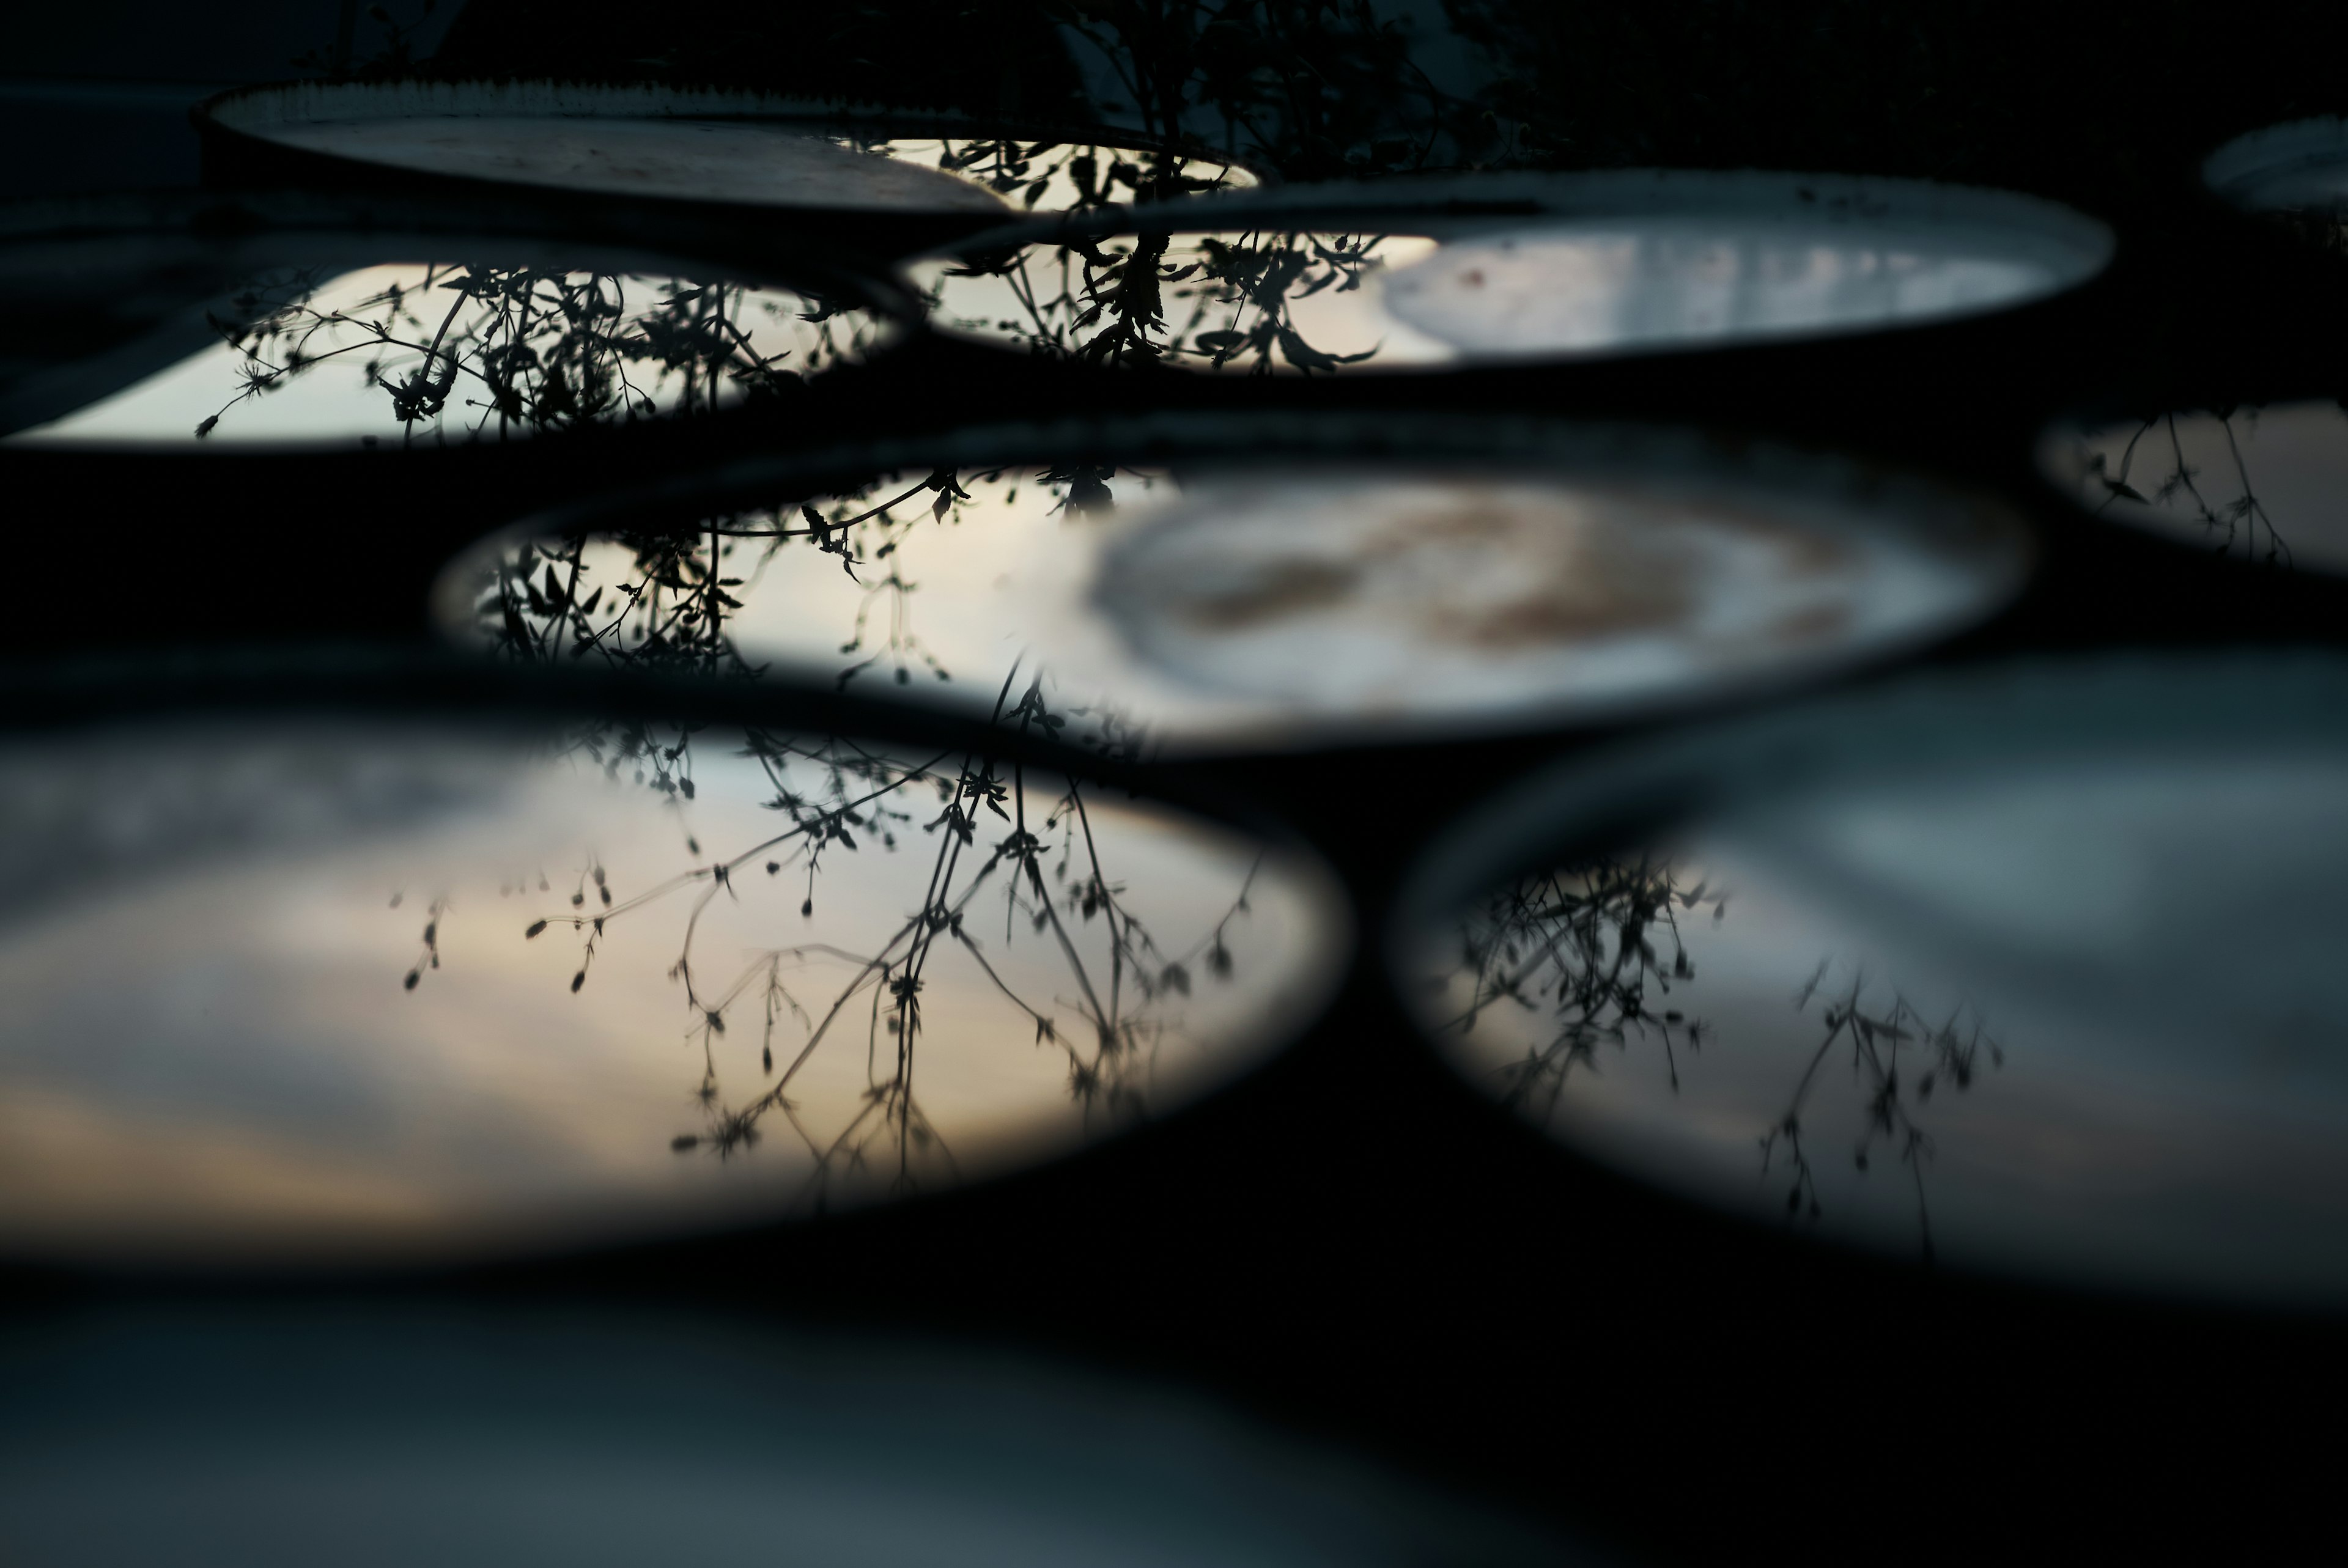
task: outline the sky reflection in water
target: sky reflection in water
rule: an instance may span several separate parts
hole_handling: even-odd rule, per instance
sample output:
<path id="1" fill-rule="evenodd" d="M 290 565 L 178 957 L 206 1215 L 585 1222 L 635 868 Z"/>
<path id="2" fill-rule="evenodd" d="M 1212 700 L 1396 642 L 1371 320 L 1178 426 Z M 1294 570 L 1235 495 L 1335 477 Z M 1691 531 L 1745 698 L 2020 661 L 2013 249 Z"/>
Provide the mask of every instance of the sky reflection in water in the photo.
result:
<path id="1" fill-rule="evenodd" d="M 702 535 L 620 535 L 496 546 L 453 567 L 442 593 L 444 624 L 510 657 L 654 663 L 742 673 L 765 670 L 984 708 L 1011 674 L 1035 676 L 1076 737 L 1097 746 L 1282 747 L 1365 733 L 1488 729 L 1669 705 L 1872 655 L 1941 633 L 1988 612 L 2020 578 L 2025 548 L 2009 520 L 1934 491 L 1704 477 L 1699 471 L 1465 470 L 1365 464 L 1244 467 L 1227 462 L 1169 474 L 1069 466 L 893 477 L 848 495 L 713 519 Z"/>
<path id="2" fill-rule="evenodd" d="M 1111 236 L 1074 244 L 1032 243 L 1007 256 L 923 261 L 910 270 L 938 328 L 1092 364 L 1307 374 L 1701 346 L 1823 332 L 1874 329 L 2016 305 L 2066 287 L 2101 264 L 2065 242 L 1983 224 L 1852 223 L 1701 211 L 1538 220 L 1518 228 L 1466 230 L 1397 212 L 1379 230 L 1241 230 Z"/>
<path id="3" fill-rule="evenodd" d="M 1425 1020 L 1469 1077 L 1572 1147 L 1673 1192 L 1767 1223 L 1892 1253 L 2075 1283 L 2307 1305 L 2348 1299 L 2348 989 L 2337 962 L 2348 937 L 2338 889 L 2348 868 L 2348 756 L 2305 747 L 2283 753 L 2023 768 L 1999 779 L 1831 792 L 1724 819 L 1650 854 L 1570 864 L 1508 886 L 1460 918 L 1412 937 L 1409 980 Z"/>
<path id="4" fill-rule="evenodd" d="M 767 1218 L 938 1187 L 1063 1150 L 1167 1108 L 1254 1062 L 1319 1006 L 1344 927 L 1313 868 L 1185 816 L 1028 774 L 980 775 L 963 756 L 895 757 L 820 737 L 588 729 L 554 749 L 439 729 L 324 723 L 109 732 L 0 755 L 17 895 L 0 920 L 0 1236 L 12 1250 L 104 1258 L 418 1257 L 580 1242 Z"/>
<path id="5" fill-rule="evenodd" d="M 2059 487 L 2094 513 L 2237 559 L 2333 572 L 2348 571 L 2348 411 L 2329 400 L 2242 407 L 2222 415 L 2207 410 L 2179 411 L 2147 419 L 2056 427 L 2041 442 L 2041 467 Z"/>
<path id="6" fill-rule="evenodd" d="M 780 288 L 664 277 L 420 261 L 346 271 L 290 267 L 251 277 L 231 296 L 189 313 L 210 320 L 215 343 L 96 401 L 7 438 L 22 445 L 241 443 L 399 444 L 501 438 L 591 425 L 694 415 L 780 393 L 834 364 L 860 359 L 889 340 L 893 329 L 872 314 Z"/>

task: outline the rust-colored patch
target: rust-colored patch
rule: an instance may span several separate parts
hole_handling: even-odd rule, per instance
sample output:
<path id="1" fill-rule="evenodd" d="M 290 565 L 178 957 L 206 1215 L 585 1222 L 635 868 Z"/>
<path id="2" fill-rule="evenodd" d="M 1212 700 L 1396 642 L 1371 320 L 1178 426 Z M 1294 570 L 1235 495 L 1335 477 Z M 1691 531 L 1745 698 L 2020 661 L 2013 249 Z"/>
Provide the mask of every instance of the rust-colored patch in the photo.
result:
<path id="1" fill-rule="evenodd" d="M 1498 551 L 1511 592 L 1465 604 L 1435 599 L 1421 605 L 1418 619 L 1431 638 L 1460 646 L 1498 652 L 1562 644 L 1665 626 L 1684 618 L 1693 607 L 1693 557 L 1684 539 L 1653 528 L 1628 530 L 1601 522 L 1591 527 L 1564 514 L 1527 511 L 1494 501 L 1420 513 L 1383 532 L 1370 554 L 1388 554 L 1416 548 Z"/>
<path id="2" fill-rule="evenodd" d="M 1359 579 L 1358 569 L 1340 563 L 1295 559 L 1269 563 L 1252 579 L 1220 591 L 1187 592 L 1173 600 L 1169 608 L 1178 618 L 1205 630 L 1223 631 L 1247 630 L 1284 618 L 1329 607 L 1351 596 Z"/>
<path id="3" fill-rule="evenodd" d="M 1526 560 L 1527 591 L 1487 606 L 1430 605 L 1422 620 L 1429 633 L 1440 641 L 1495 652 L 1554 646 L 1668 627 L 1684 621 L 1693 606 L 1691 559 L 1684 550 L 1605 538 L 1602 534 L 1584 540 L 1581 549 Z"/>
<path id="4" fill-rule="evenodd" d="M 1429 542 L 1468 542 L 1511 538 L 1527 531 L 1526 518 L 1520 513 L 1492 500 L 1477 500 L 1430 507 L 1395 517 L 1359 547 L 1365 559 L 1390 558 L 1421 548 Z"/>

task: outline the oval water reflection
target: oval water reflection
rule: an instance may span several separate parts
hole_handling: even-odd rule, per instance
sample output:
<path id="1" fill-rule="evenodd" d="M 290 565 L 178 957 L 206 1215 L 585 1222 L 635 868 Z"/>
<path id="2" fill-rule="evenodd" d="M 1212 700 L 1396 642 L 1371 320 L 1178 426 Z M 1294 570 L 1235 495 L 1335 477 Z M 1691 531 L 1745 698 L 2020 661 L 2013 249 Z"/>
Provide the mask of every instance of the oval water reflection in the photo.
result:
<path id="1" fill-rule="evenodd" d="M 800 289 L 622 271 L 389 260 L 372 265 L 292 264 L 245 271 L 216 295 L 195 298 L 149 328 L 147 343 L 112 351 L 123 371 L 109 381 L 77 374 L 71 395 L 26 404 L 36 421 L 5 438 L 15 445 L 305 444 L 363 446 L 497 439 L 644 419 L 685 417 L 797 392 L 808 376 L 867 356 L 894 338 L 895 324 L 869 310 Z M 427 252 L 448 241 L 420 235 L 407 243 Z"/>
<path id="2" fill-rule="evenodd" d="M 1577 1151 L 1695 1200 L 1842 1243 L 2065 1282 L 2302 1306 L 2348 1298 L 2348 992 L 2335 957 L 2348 938 L 2337 895 L 2348 868 L 2348 678 L 2245 663 L 2215 671 L 2162 670 L 2128 682 L 2036 675 L 2066 690 L 2034 706 L 2003 685 L 1851 705 L 1830 723 L 1806 720 L 1719 738 L 1715 753 L 1556 784 L 1545 814 L 1527 796 L 1485 831 L 1488 847 L 1510 825 L 1535 840 L 1685 794 L 1689 778 L 1713 776 L 1718 803 L 1699 819 L 1616 853 L 1560 856 L 1403 933 L 1396 958 L 1421 1019 L 1470 1078 Z M 2225 701 L 2258 710 L 2260 723 L 2230 723 L 2214 712 Z"/>
<path id="3" fill-rule="evenodd" d="M 1344 938 L 1344 917 L 1311 864 L 1181 814 L 960 753 L 914 756 L 824 736 L 613 723 L 580 726 L 553 743 L 440 725 L 321 720 L 127 726 L 0 752 L 10 902 L 1 913 L 0 1242 L 12 1251 L 110 1261 L 395 1261 L 562 1246 L 780 1217 L 936 1188 L 1053 1154 L 1177 1103 L 1250 1066 L 1318 1008 Z"/>
<path id="4" fill-rule="evenodd" d="M 499 544 L 451 568 L 441 600 L 444 624 L 506 657 L 561 661 L 580 658 L 744 673 L 767 671 L 982 708 L 1009 679 L 1033 679 L 1095 747 L 1245 750 L 1560 723 L 1672 706 L 1885 654 L 1983 617 L 2018 583 L 2028 552 L 2017 524 L 1992 507 L 1925 487 L 1820 463 L 1733 461 L 1676 444 L 1664 455 L 1626 438 L 1545 467 L 1505 455 L 1478 468 L 1369 460 L 1212 460 L 1141 470 L 1095 463 L 941 468 L 757 512 L 712 516 L 698 532 L 619 531 Z"/>
<path id="5" fill-rule="evenodd" d="M 2056 426 L 2041 442 L 2041 467 L 2059 488 L 2095 514 L 2162 534 L 2236 559 L 2348 572 L 2348 409 L 2328 400 L 2164 414 L 2152 418 Z"/>
<path id="6" fill-rule="evenodd" d="M 909 271 L 941 330 L 1095 365 L 1293 374 L 1438 366 L 1709 346 L 1916 323 L 2013 307 L 2065 290 L 2098 272 L 2111 246 L 2100 226 L 2059 208 L 2001 193 L 1800 176 L 1641 173 L 1419 182 L 1400 188 L 1303 188 L 1231 200 L 1201 199 L 1168 232 L 1095 222 L 1066 230 L 983 238 Z M 1510 216 L 1461 217 L 1481 206 Z"/>

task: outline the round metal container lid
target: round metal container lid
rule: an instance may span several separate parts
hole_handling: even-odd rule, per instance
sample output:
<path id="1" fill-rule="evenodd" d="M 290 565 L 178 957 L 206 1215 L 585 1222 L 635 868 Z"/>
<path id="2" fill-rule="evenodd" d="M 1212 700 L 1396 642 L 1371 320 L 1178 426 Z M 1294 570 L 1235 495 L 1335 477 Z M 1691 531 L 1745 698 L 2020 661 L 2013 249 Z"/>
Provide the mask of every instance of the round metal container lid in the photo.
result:
<path id="1" fill-rule="evenodd" d="M 956 336 L 1092 364 L 1305 374 L 1470 365 L 1719 347 L 1911 326 L 2018 307 L 2074 287 L 2101 272 L 2112 251 L 2109 231 L 2071 210 L 2020 195 L 1917 182 L 1788 174 L 1635 170 L 1562 176 L 1479 176 L 1281 189 L 983 234 L 908 268 L 908 283 L 930 302 L 933 327 Z"/>
<path id="2" fill-rule="evenodd" d="M 2030 558 L 2026 533 L 1999 507 L 1924 482 L 1834 459 L 1715 443 L 1686 431 L 1302 416 L 974 431 L 861 462 L 862 483 L 819 490 L 783 466 L 762 487 L 743 471 L 717 488 L 613 500 L 535 521 L 451 565 L 440 598 L 443 627 L 508 659 L 695 661 L 982 711 L 1034 680 L 1088 744 L 1155 753 L 1235 753 L 1518 732 L 1648 714 L 1791 682 L 1916 647 L 1987 617 L 2019 586 Z M 803 471 L 860 468 L 847 456 Z"/>
<path id="3" fill-rule="evenodd" d="M 398 1266 L 539 1253 L 760 1223 L 931 1191 L 1043 1160 L 1148 1119 L 1246 1071 L 1312 1019 L 1328 995 L 1347 945 L 1347 918 L 1326 875 L 1308 856 L 1171 808 L 947 748 L 870 745 L 830 735 L 644 720 L 491 724 L 479 718 L 287 714 L 135 719 L 0 742 L 0 979 L 12 1000 L 0 1027 L 0 1250 L 21 1258 L 203 1270 Z"/>
<path id="4" fill-rule="evenodd" d="M 155 1560 L 201 1565 L 300 1563 L 642 1563 L 686 1547 L 732 1559 L 814 1562 L 853 1568 L 925 1563 L 1066 1565 L 1550 1563 L 1587 1561 L 1571 1541 L 1495 1510 L 1457 1500 L 1367 1460 L 1262 1427 L 1206 1400 L 1136 1381 L 901 1336 L 810 1334 L 685 1315 L 340 1307 L 312 1302 L 296 1308 L 147 1308 L 77 1315 L 0 1337 L 0 1500 L 13 1549 L 37 1562 Z"/>
<path id="5" fill-rule="evenodd" d="M 2300 1307 L 2348 1300 L 2348 984 L 2339 961 L 2348 856 L 2348 661 L 2245 654 L 2017 665 L 1915 681 L 1556 771 L 1472 817 L 1428 856 L 1390 949 L 1403 993 L 1460 1069 L 1578 1152 L 1705 1204 L 1825 1238 L 2057 1283 Z"/>

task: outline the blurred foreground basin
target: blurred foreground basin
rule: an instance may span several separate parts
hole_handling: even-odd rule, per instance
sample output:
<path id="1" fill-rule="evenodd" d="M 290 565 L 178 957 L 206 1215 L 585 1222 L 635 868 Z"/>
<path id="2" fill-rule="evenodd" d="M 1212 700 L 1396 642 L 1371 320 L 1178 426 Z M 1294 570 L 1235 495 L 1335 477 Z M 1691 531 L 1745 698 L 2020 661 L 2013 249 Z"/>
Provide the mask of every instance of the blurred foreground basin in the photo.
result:
<path id="1" fill-rule="evenodd" d="M 1246 1422 L 1207 1403 L 1142 1386 L 914 1340 L 795 1334 L 688 1317 L 325 1307 L 304 1309 L 143 1308 L 14 1329 L 0 1345 L 0 1539 L 15 1561 L 51 1564 L 167 1559 L 190 1564 L 639 1563 L 679 1553 L 843 1565 L 968 1564 L 1508 1564 L 1591 1560 L 1550 1533 Z"/>

